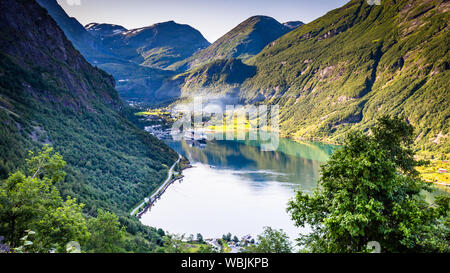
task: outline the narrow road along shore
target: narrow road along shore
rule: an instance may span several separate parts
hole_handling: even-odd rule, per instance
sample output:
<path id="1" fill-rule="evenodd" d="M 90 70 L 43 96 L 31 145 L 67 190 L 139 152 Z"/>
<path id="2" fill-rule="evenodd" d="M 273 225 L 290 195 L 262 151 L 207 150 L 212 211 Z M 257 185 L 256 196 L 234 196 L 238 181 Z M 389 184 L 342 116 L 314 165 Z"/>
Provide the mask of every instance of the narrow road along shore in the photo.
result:
<path id="1" fill-rule="evenodd" d="M 154 194 L 149 197 L 150 200 L 153 200 L 155 196 L 157 196 L 160 192 L 161 190 L 165 188 L 165 187 L 171 180 L 175 166 L 179 163 L 181 159 L 181 155 L 179 155 L 179 157 L 177 161 L 173 164 L 169 170 L 167 178 L 160 187 L 156 190 Z M 140 208 L 146 204 L 146 201 L 144 201 L 140 204 L 130 212 L 131 217 L 132 216 L 136 214 L 136 213 Z"/>

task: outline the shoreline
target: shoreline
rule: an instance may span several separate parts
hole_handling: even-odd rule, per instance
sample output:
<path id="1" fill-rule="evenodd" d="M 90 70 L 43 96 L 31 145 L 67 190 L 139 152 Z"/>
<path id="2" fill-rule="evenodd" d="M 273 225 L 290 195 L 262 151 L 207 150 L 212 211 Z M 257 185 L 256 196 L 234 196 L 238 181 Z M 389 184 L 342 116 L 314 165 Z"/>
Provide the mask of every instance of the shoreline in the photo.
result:
<path id="1" fill-rule="evenodd" d="M 132 211 L 131 215 L 139 218 L 151 208 L 154 204 L 172 183 L 176 182 L 175 181 L 183 178 L 182 171 L 193 166 L 189 165 L 189 166 L 180 170 L 180 177 L 170 180 L 171 177 L 164 183 L 162 185 L 150 198 L 150 200 L 147 200 L 142 203 Z M 331 141 L 327 139 L 310 137 L 307 138 L 303 137 L 295 137 L 291 135 L 287 135 L 280 132 L 280 137 L 290 140 L 297 143 L 308 142 L 313 142 L 325 144 L 329 145 L 338 146 L 343 145 L 336 141 Z M 434 185 L 436 189 L 444 190 L 441 188 L 448 189 L 450 185 L 434 181 L 428 181 L 424 179 L 424 181 Z M 203 133 L 218 133 L 217 130 L 205 130 L 207 131 Z M 229 130 L 218 130 L 218 132 L 223 134 Z M 182 158 L 179 153 L 179 158 L 175 164 L 177 164 Z M 246 128 L 245 132 L 252 131 L 248 128 Z M 235 127 L 234 129 L 229 131 L 235 131 Z M 140 209 L 144 206 L 143 210 Z"/>
<path id="2" fill-rule="evenodd" d="M 175 182 L 184 178 L 184 175 L 181 174 L 181 175 L 177 177 L 172 179 L 165 185 L 164 185 L 163 189 L 160 190 L 156 196 L 148 201 L 144 207 L 142 211 L 136 213 L 136 217 L 139 219 L 141 218 L 143 214 L 147 213 L 156 202 L 165 192 L 169 187 L 171 185 Z M 182 171 L 193 167 L 194 166 L 190 165 L 189 166 L 182 169 L 181 168 L 181 173 Z"/>
<path id="3" fill-rule="evenodd" d="M 135 214 L 137 215 L 135 215 L 139 220 L 142 216 L 142 215 L 146 213 L 151 208 L 167 189 L 168 187 L 176 181 L 181 179 L 185 176 L 182 175 L 169 181 L 162 190 L 158 192 L 158 195 L 157 195 L 148 202 L 147 205 L 144 206 L 143 210 Z"/>
<path id="4" fill-rule="evenodd" d="M 130 215 L 130 216 L 134 216 L 140 212 L 137 212 L 151 200 L 154 200 L 155 195 L 156 196 L 160 196 L 159 192 L 160 193 L 162 189 L 165 191 L 167 185 L 170 185 L 172 182 L 173 171 L 175 167 L 180 161 L 183 157 L 179 154 L 178 153 L 179 156 L 176 162 L 169 169 L 167 178 L 156 191 L 152 194 L 141 203 L 133 209 L 131 210 Z M 148 199 L 150 200 L 146 200 L 146 199 Z"/>

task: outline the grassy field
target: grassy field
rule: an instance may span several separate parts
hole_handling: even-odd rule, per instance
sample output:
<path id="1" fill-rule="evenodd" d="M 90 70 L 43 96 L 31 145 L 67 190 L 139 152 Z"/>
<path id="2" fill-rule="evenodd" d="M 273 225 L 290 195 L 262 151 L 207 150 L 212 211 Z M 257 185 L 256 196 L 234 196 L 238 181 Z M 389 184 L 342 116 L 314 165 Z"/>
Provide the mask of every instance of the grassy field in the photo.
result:
<path id="1" fill-rule="evenodd" d="M 149 110 L 141 112 L 136 113 L 135 115 L 138 116 L 146 116 L 150 115 L 157 116 L 165 116 L 170 115 L 170 112 L 165 111 L 160 109 L 149 109 Z"/>
<path id="2" fill-rule="evenodd" d="M 170 124 L 174 122 L 175 120 L 176 119 L 172 118 L 171 113 L 164 109 L 148 109 L 145 111 L 143 111 L 135 113 L 135 116 L 140 117 L 154 117 L 155 119 L 159 119 L 158 118 L 164 121 L 165 121 L 166 124 Z"/>
<path id="3" fill-rule="evenodd" d="M 426 181 L 436 183 L 448 185 L 450 185 L 450 173 L 447 172 L 450 170 L 450 164 L 448 160 L 432 160 L 434 161 L 430 161 L 430 164 L 426 166 L 418 167 L 417 169 L 420 173 L 421 177 Z"/>

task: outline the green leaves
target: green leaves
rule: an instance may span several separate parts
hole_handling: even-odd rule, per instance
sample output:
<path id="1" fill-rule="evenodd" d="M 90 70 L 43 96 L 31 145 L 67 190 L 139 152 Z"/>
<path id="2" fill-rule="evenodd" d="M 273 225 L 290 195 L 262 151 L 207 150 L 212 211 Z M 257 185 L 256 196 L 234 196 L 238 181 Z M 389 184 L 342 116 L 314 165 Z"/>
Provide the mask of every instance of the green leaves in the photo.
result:
<path id="1" fill-rule="evenodd" d="M 46 146 L 36 155 L 30 153 L 31 158 L 27 160 L 28 169 L 26 171 L 30 176 L 26 176 L 21 172 L 16 172 L 0 184 L 0 219 L 4 225 L 0 226 L 0 233 L 6 234 L 9 242 L 13 247 L 20 245 L 25 246 L 20 251 L 26 250 L 36 252 L 48 252 L 52 249 L 58 248 L 73 240 L 84 241 L 88 235 L 82 209 L 84 205 L 76 203 L 76 199 L 69 198 L 64 202 L 53 183 L 61 182 L 65 176 L 63 169 L 65 163 L 60 155 L 54 154 L 52 147 Z M 26 238 L 33 234 L 33 243 Z M 31 228 L 37 232 L 26 230 Z M 25 232 L 25 236 L 21 238 Z"/>
<path id="2" fill-rule="evenodd" d="M 119 224 L 118 217 L 114 214 L 100 209 L 97 212 L 97 218 L 90 218 L 87 223 L 88 228 L 91 236 L 88 242 L 88 251 L 98 253 L 106 253 L 123 252 L 124 250 L 125 229 Z"/>
<path id="3" fill-rule="evenodd" d="M 29 238 L 37 233 L 31 230 L 27 230 L 25 231 L 27 235 L 23 236 L 25 237 L 20 238 L 21 244 L 19 247 L 14 248 L 14 251 L 17 253 L 24 253 L 25 250 L 29 249 L 33 244 L 32 240 L 31 242 Z"/>
<path id="4" fill-rule="evenodd" d="M 32 178 L 41 178 L 50 182 L 55 183 L 62 182 L 67 174 L 63 170 L 66 164 L 61 155 L 57 153 L 53 153 L 53 147 L 48 145 L 44 145 L 43 149 L 36 157 L 32 151 L 29 152 L 29 156 L 30 158 L 26 160 L 27 164 L 28 172 Z"/>
<path id="5" fill-rule="evenodd" d="M 66 173 L 61 169 L 66 165 L 61 156 L 52 153 L 52 147 L 46 146 L 36 155 L 30 153 L 31 158 L 27 160 L 29 177 L 20 172 L 14 173 L 7 180 L 0 182 L 0 234 L 5 234 L 8 243 L 15 247 L 15 252 L 79 252 L 82 248 L 92 252 L 122 252 L 126 233 L 115 214 L 99 210 L 97 218 L 91 218 L 86 221 L 86 217 L 83 212 L 84 204 L 79 204 L 76 199 L 69 197 L 64 201 L 53 183 L 62 181 Z M 35 231 L 28 230 L 30 228 Z"/>
<path id="6" fill-rule="evenodd" d="M 76 241 L 84 245 L 90 236 L 87 227 L 85 217 L 82 211 L 84 205 L 76 203 L 76 199 L 71 199 L 69 196 L 68 199 L 57 207 L 49 211 L 39 219 L 35 225 L 37 229 L 41 231 L 37 241 L 42 249 L 50 249 L 56 246 L 59 251 L 64 252 L 66 244 L 72 241 Z"/>
<path id="7" fill-rule="evenodd" d="M 289 203 L 288 210 L 297 226 L 311 225 L 313 233 L 300 236 L 299 243 L 308 250 L 314 252 L 367 252 L 367 242 L 379 241 L 383 252 L 434 251 L 443 251 L 448 243 L 448 222 L 443 224 L 442 220 L 449 215 L 449 197 L 438 197 L 434 206 L 426 203 L 421 192 L 429 189 L 428 185 L 419 179 L 413 169 L 417 164 L 411 151 L 411 139 L 413 130 L 411 126 L 398 118 L 382 117 L 374 128 L 372 137 L 361 133 L 352 133 L 348 135 L 343 146 L 333 154 L 329 161 L 322 168 L 322 176 L 319 182 L 319 187 L 311 196 L 298 191 L 296 198 Z"/>
<path id="8" fill-rule="evenodd" d="M 262 235 L 258 235 L 257 244 L 246 247 L 245 251 L 252 253 L 291 253 L 293 249 L 290 241 L 288 235 L 282 230 L 276 230 L 269 227 L 265 227 Z"/>

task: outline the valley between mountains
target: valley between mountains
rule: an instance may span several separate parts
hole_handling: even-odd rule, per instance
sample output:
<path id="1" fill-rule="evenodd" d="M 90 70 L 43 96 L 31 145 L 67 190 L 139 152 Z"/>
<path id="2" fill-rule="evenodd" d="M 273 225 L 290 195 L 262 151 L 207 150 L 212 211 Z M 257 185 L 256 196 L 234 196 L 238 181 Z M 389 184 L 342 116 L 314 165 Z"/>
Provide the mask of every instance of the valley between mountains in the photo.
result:
<path id="1" fill-rule="evenodd" d="M 195 96 L 231 98 L 242 104 L 278 104 L 281 109 L 281 126 L 283 135 L 295 139 L 314 139 L 338 144 L 350 129 L 366 130 L 372 126 L 377 117 L 384 115 L 403 115 L 416 129 L 417 150 L 448 154 L 449 111 L 448 72 L 449 51 L 448 14 L 449 5 L 448 1 L 387 1 L 382 5 L 370 5 L 365 1 L 351 1 L 347 4 L 306 25 L 300 21 L 281 23 L 268 16 L 255 16 L 247 19 L 211 44 L 194 28 L 171 21 L 131 30 L 116 25 L 92 23 L 83 28 L 74 18 L 69 18 L 54 0 L 39 0 L 86 58 L 93 64 L 112 74 L 116 80 L 118 93 L 126 100 L 144 102 L 151 106 L 163 106 Z"/>
<path id="2" fill-rule="evenodd" d="M 432 208 L 413 196 L 426 188 L 415 175 L 416 159 L 432 159 L 431 165 L 418 167 L 427 182 L 440 181 L 447 191 L 448 180 L 450 93 L 449 89 L 450 69 L 450 0 L 383 0 L 381 5 L 371 5 L 365 0 L 352 0 L 307 24 L 300 19 L 282 23 L 267 15 L 254 15 L 241 22 L 216 41 L 207 41 L 199 30 L 182 22 L 169 21 L 132 29 L 104 22 L 92 22 L 84 26 L 75 18 L 69 16 L 56 0 L 1 0 L 0 5 L 0 236 L 8 250 L 23 251 L 22 239 L 34 236 L 36 252 L 64 251 L 66 241 L 80 241 L 85 252 L 176 252 L 169 247 L 181 241 L 167 235 L 163 225 L 195 233 L 200 222 L 207 229 L 211 238 L 220 238 L 219 232 L 233 231 L 250 243 L 250 238 L 236 227 L 237 223 L 256 233 L 269 217 L 292 237 L 302 233 L 323 231 L 302 224 L 307 217 L 299 213 L 289 216 L 285 206 L 298 188 L 312 194 L 322 174 L 321 167 L 332 157 L 325 175 L 344 173 L 336 186 L 349 185 L 363 177 L 362 188 L 378 194 L 380 205 L 363 193 L 345 200 L 349 209 L 353 201 L 364 200 L 364 210 L 374 214 L 338 220 L 337 216 L 327 223 L 346 234 L 346 221 L 359 224 L 383 211 L 383 216 L 372 221 L 383 227 L 371 234 L 388 233 L 397 238 L 407 237 L 401 245 L 385 239 L 391 253 L 413 250 L 448 251 L 448 215 L 443 204 L 449 199 L 438 199 Z M 198 96 L 207 101 L 254 106 L 279 106 L 281 139 L 277 150 L 265 153 L 260 152 L 261 141 L 213 142 L 209 144 L 164 141 L 145 131 L 146 122 L 138 112 L 145 116 L 163 116 L 168 119 L 175 106 L 191 101 Z M 167 199 L 163 199 L 153 215 L 143 215 L 142 222 L 132 215 L 164 184 L 171 183 L 172 173 L 180 182 L 170 187 Z M 200 235 L 188 249 L 207 252 L 222 241 L 222 250 L 235 251 L 245 249 L 230 233 L 208 245 Z M 216 204 L 224 216 L 222 222 L 206 221 L 217 212 L 198 200 Z M 392 215 L 405 215 L 405 229 L 390 226 L 390 219 Z M 343 152 L 334 153 L 338 144 L 362 158 L 348 156 Z M 354 251 L 367 251 L 365 244 L 355 239 Z M 383 133 L 397 137 L 393 143 L 383 143 Z M 335 167 L 341 162 L 350 162 L 357 170 Z M 109 228 L 115 237 L 104 239 L 103 228 Z M 324 178 L 331 197 L 335 185 Z M 399 123 L 398 131 L 380 127 Z M 299 191 L 296 201 L 310 200 Z M 336 244 L 345 245 L 348 239 L 339 237 Z M 193 165 L 184 181 L 182 171 Z M 191 213 L 180 210 L 180 199 Z M 177 216 L 167 220 L 167 211 L 175 212 Z M 322 209 L 336 205 L 324 200 Z M 414 213 L 402 210 L 412 205 Z M 347 248 L 329 248 L 341 253 Z M 364 227 L 348 235 L 363 233 Z M 378 209 L 386 203 L 389 210 Z M 290 210 L 299 209 L 290 203 Z M 356 137 L 350 132 L 361 132 Z M 270 235 L 274 230 L 264 229 Z"/>

